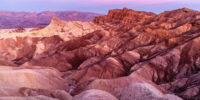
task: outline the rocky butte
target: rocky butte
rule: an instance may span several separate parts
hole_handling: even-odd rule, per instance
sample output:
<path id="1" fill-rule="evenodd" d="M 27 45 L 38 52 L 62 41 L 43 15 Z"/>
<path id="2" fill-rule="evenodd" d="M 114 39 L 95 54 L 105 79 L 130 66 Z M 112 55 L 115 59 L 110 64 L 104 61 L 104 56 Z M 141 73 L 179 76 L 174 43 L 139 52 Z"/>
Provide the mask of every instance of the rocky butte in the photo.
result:
<path id="1" fill-rule="evenodd" d="M 97 17 L 91 22 L 86 22 L 74 21 L 68 22 L 62 21 L 55 17 L 51 21 L 50 25 L 44 28 L 36 28 L 22 31 L 10 30 L 0 30 L 0 41 L 0 100 L 200 100 L 200 12 L 186 8 L 169 11 L 164 12 L 160 14 L 155 14 L 150 12 L 136 11 L 126 8 L 110 10 L 107 15 Z"/>

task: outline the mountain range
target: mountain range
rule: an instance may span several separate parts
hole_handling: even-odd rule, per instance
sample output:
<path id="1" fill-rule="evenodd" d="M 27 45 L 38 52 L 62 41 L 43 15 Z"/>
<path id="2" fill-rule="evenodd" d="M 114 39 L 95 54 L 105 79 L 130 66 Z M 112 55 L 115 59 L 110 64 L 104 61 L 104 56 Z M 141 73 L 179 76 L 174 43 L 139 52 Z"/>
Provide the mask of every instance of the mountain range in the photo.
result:
<path id="1" fill-rule="evenodd" d="M 65 21 L 92 21 L 96 16 L 100 16 L 102 14 L 91 13 L 87 12 L 69 11 L 55 11 L 57 12 L 45 11 L 40 13 L 32 12 L 34 13 L 26 12 L 18 12 L 4 11 L 0 11 L 0 29 L 4 29 L 19 28 L 19 27 L 26 28 L 31 28 L 41 26 L 47 26 L 50 22 L 52 18 L 52 17 L 56 17 Z"/>

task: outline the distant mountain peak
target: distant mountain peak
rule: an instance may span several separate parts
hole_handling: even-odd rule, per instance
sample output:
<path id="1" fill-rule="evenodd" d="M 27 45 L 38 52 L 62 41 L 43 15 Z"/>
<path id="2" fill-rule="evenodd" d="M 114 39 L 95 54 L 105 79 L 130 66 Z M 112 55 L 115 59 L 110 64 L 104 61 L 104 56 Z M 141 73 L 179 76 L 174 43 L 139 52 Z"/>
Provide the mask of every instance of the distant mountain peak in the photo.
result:
<path id="1" fill-rule="evenodd" d="M 65 22 L 60 20 L 59 18 L 55 17 L 53 17 L 51 21 L 50 25 L 58 26 L 66 24 L 65 23 Z"/>

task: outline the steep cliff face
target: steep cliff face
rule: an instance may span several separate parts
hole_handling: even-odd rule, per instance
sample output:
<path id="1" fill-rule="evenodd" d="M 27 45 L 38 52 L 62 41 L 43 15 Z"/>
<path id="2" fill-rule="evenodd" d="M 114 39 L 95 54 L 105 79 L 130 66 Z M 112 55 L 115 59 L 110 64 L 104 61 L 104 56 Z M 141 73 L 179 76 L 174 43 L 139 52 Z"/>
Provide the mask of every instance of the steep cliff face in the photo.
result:
<path id="1" fill-rule="evenodd" d="M 6 37 L 2 37 L 0 41 L 0 49 L 2 53 L 0 63 L 2 65 L 16 66 L 20 68 L 33 69 L 37 68 L 37 67 L 46 69 L 53 66 L 53 70 L 59 71 L 61 76 L 62 81 L 65 80 L 66 90 L 68 92 L 72 95 L 78 95 L 73 98 L 74 100 L 81 99 L 85 100 L 89 98 L 101 99 L 102 95 L 107 95 L 105 98 L 125 100 L 132 100 L 138 98 L 134 100 L 164 100 L 181 100 L 181 98 L 191 100 L 197 100 L 200 98 L 199 92 L 200 51 L 200 12 L 185 8 L 164 12 L 158 15 L 148 12 L 135 11 L 130 9 L 125 8 L 123 9 L 117 9 L 109 11 L 108 15 L 96 17 L 93 22 L 88 23 L 76 22 L 64 22 L 54 17 L 50 25 L 40 30 L 30 32 L 30 31 L 22 33 L 9 33 L 13 35 Z M 92 94 L 93 90 L 96 94 Z"/>
<path id="2" fill-rule="evenodd" d="M 124 8 L 123 10 L 118 9 L 110 10 L 107 15 L 98 17 L 95 17 L 94 21 L 95 23 L 99 23 L 99 24 L 108 22 L 110 23 L 117 24 L 121 23 L 119 24 L 132 24 L 136 22 L 140 22 L 149 21 L 147 20 L 155 16 L 155 14 L 150 12 L 139 11 L 135 11 L 131 9 Z"/>

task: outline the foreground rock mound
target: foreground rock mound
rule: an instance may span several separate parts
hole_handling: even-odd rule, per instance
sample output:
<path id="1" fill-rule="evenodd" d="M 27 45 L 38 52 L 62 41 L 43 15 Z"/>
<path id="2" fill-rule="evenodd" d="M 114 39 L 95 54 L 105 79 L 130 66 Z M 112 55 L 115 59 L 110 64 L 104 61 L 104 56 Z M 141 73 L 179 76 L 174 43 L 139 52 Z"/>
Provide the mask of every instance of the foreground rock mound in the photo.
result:
<path id="1" fill-rule="evenodd" d="M 50 25 L 40 30 L 30 31 L 22 33 L 12 33 L 8 36 L 1 36 L 0 45 L 0 65 L 12 66 L 15 68 L 19 68 L 21 70 L 12 70 L 8 69 L 12 77 L 9 77 L 8 84 L 4 81 L 1 82 L 3 87 L 10 86 L 8 87 L 18 88 L 26 86 L 32 89 L 32 88 L 28 86 L 35 82 L 34 86 L 41 89 L 66 90 L 64 94 L 69 93 L 74 96 L 74 100 L 81 99 L 90 99 L 92 98 L 98 100 L 105 97 L 101 95 L 106 95 L 105 99 L 136 100 L 182 100 L 200 100 L 199 90 L 200 52 L 200 12 L 185 8 L 164 12 L 158 15 L 150 12 L 135 11 L 130 9 L 125 8 L 123 9 L 118 9 L 110 10 L 108 15 L 96 17 L 93 22 L 84 23 L 80 22 L 64 22 L 54 17 Z M 16 82 L 20 85 L 11 84 L 13 77 L 19 75 Z M 8 76 L 8 71 L 0 71 L 0 75 L 4 77 Z M 29 82 L 26 75 L 31 76 L 30 80 L 34 82 Z M 41 93 L 42 96 L 53 97 L 47 94 Z M 21 84 L 22 78 L 27 84 Z M 53 68 L 54 70 L 49 71 L 49 68 Z M 48 78 L 40 77 L 43 75 Z M 32 92 L 37 90 L 28 90 Z M 23 75 L 20 73 L 28 73 Z M 53 83 L 49 85 L 48 84 L 53 81 Z M 66 86 L 62 86 L 64 82 Z M 92 90 L 96 93 L 91 93 Z M 44 92 L 47 93 L 54 93 L 52 92 Z M 39 76 L 36 78 L 32 76 Z M 54 95 L 53 98 L 57 99 Z M 38 65 L 40 69 L 38 70 Z M 6 78 L 1 78 L 5 80 Z M 37 83 L 40 85 L 35 85 Z"/>
<path id="2" fill-rule="evenodd" d="M 48 89 L 55 89 L 53 90 L 59 89 L 63 89 L 67 90 L 66 86 L 63 84 L 65 84 L 64 81 L 61 77 L 61 72 L 60 74 L 57 70 L 49 69 L 40 68 L 36 69 L 32 69 L 16 68 L 1 66 L 0 73 L 1 80 L 0 83 L 0 87 L 18 88 L 23 87 L 33 88 Z"/>
<path id="3" fill-rule="evenodd" d="M 56 99 L 44 96 L 35 96 L 33 97 L 0 97 L 0 100 L 58 100 L 60 99 Z"/>
<path id="4" fill-rule="evenodd" d="M 182 99 L 176 96 L 168 94 L 165 94 L 165 95 L 160 92 L 160 91 L 148 84 L 138 83 L 134 84 L 132 84 L 126 87 L 122 90 L 120 100 L 182 100 Z"/>
<path id="5" fill-rule="evenodd" d="M 25 100 L 23 99 L 27 100 L 31 99 L 36 100 L 34 99 L 39 100 L 49 100 L 50 99 L 55 100 L 53 99 L 58 100 L 69 100 L 73 97 L 72 96 L 63 90 L 59 90 L 47 89 L 35 89 L 23 87 L 21 88 L 0 88 L 0 93 L 1 91 L 0 96 L 1 96 L 0 99 L 10 100 L 10 99 L 12 100 L 12 98 L 16 100 L 22 100 L 20 99 Z"/>
<path id="6" fill-rule="evenodd" d="M 100 90 L 88 90 L 86 91 L 85 91 L 74 97 L 72 100 L 117 100 L 115 97 L 108 93 L 104 91 Z"/>

